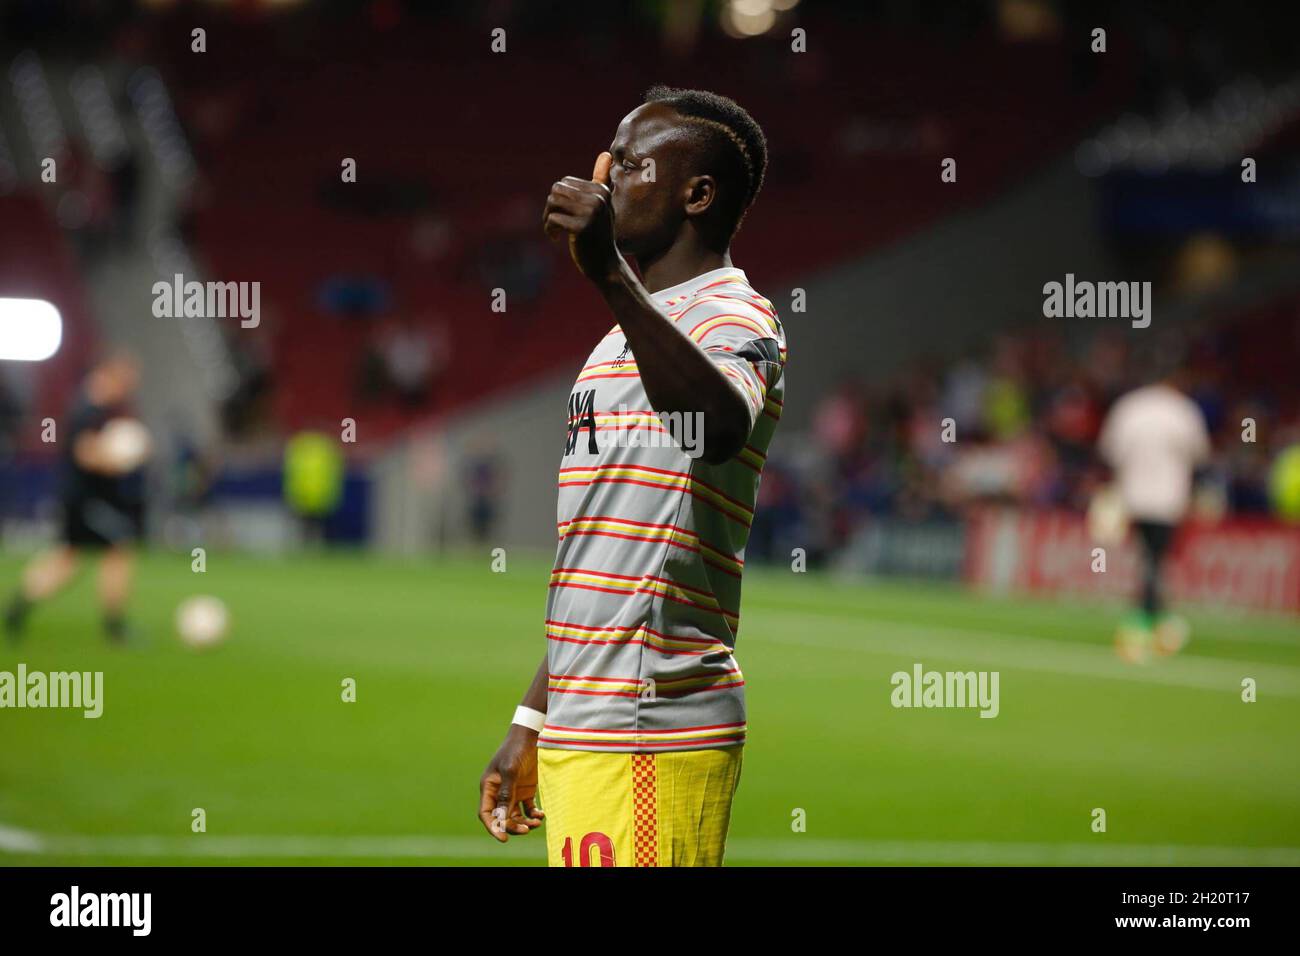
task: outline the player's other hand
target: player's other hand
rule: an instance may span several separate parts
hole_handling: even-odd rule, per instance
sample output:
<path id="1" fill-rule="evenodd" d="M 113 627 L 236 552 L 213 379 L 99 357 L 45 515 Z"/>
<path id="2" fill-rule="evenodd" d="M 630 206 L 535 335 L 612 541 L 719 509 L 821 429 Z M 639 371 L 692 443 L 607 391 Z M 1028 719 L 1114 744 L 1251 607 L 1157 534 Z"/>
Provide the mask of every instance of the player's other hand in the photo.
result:
<path id="1" fill-rule="evenodd" d="M 513 723 L 504 742 L 490 761 L 480 780 L 480 795 L 479 818 L 490 834 L 500 842 L 506 842 L 510 835 L 524 835 L 542 824 L 545 813 L 534 804 L 537 788 L 537 732 Z"/>
<path id="2" fill-rule="evenodd" d="M 584 275 L 593 280 L 604 280 L 616 275 L 621 259 L 616 247 L 610 185 L 611 153 L 602 151 L 597 158 L 591 180 L 568 176 L 553 184 L 544 211 L 543 224 L 547 237 L 555 239 L 567 234 L 572 258 Z"/>

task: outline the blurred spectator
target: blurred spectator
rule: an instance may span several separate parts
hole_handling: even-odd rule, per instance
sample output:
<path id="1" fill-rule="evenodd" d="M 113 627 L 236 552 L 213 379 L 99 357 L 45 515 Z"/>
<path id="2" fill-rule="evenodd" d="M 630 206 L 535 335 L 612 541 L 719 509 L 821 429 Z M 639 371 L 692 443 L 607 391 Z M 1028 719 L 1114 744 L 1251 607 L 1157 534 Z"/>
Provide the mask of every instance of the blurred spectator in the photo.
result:
<path id="1" fill-rule="evenodd" d="M 0 460 L 8 461 L 16 449 L 18 441 L 18 431 L 21 425 L 23 416 L 23 408 L 17 395 L 4 376 L 0 374 Z"/>
<path id="2" fill-rule="evenodd" d="M 270 330 L 265 320 L 257 330 L 244 330 L 237 324 L 222 325 L 230 358 L 237 375 L 237 383 L 234 390 L 223 402 L 221 408 L 222 423 L 227 435 L 236 439 L 242 439 L 267 422 L 272 383 Z"/>
<path id="3" fill-rule="evenodd" d="M 111 159 L 107 172 L 112 200 L 112 228 L 117 242 L 128 242 L 135 236 L 137 211 L 139 202 L 140 166 L 134 150 L 128 146 Z"/>
<path id="4" fill-rule="evenodd" d="M 496 525 L 505 488 L 503 467 L 499 457 L 485 439 L 479 439 L 472 446 L 466 458 L 465 467 L 465 485 L 467 492 L 467 519 L 474 540 L 481 543 L 488 542 Z"/>
<path id="5" fill-rule="evenodd" d="M 552 267 L 552 260 L 548 249 L 543 241 L 530 233 L 495 237 L 484 242 L 477 253 L 477 268 L 480 280 L 490 289 L 505 288 L 512 300 L 526 303 L 536 299 L 544 289 Z"/>
<path id="6" fill-rule="evenodd" d="M 368 319 L 380 314 L 391 307 L 392 297 L 392 286 L 375 275 L 334 275 L 325 280 L 319 288 L 318 301 L 322 310 L 345 318 Z"/>
<path id="7" fill-rule="evenodd" d="M 372 399 L 391 393 L 404 407 L 411 409 L 425 406 L 433 397 L 438 379 L 450 363 L 450 334 L 447 325 L 439 319 L 424 323 L 404 316 L 380 327 L 372 338 L 363 361 L 361 387 L 363 395 Z"/>
<path id="8" fill-rule="evenodd" d="M 822 400 L 814 416 L 814 430 L 817 441 L 826 452 L 836 459 L 845 459 L 860 446 L 866 434 L 866 401 L 861 383 L 850 378 L 841 383 L 837 390 Z"/>

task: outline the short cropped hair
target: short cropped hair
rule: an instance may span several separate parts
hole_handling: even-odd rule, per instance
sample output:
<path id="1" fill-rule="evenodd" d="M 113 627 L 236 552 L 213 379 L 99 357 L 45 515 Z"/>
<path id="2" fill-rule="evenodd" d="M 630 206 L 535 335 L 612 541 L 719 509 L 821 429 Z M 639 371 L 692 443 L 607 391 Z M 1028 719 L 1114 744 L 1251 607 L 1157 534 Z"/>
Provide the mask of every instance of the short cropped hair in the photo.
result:
<path id="1" fill-rule="evenodd" d="M 762 186 L 767 168 L 767 143 L 762 129 L 749 113 L 732 99 L 709 91 L 671 88 L 663 85 L 654 85 L 646 92 L 644 102 L 666 104 L 688 121 L 698 134 L 697 141 L 702 149 L 702 161 L 714 167 L 709 170 L 723 186 L 719 196 L 725 216 L 728 238 L 735 233 Z"/>

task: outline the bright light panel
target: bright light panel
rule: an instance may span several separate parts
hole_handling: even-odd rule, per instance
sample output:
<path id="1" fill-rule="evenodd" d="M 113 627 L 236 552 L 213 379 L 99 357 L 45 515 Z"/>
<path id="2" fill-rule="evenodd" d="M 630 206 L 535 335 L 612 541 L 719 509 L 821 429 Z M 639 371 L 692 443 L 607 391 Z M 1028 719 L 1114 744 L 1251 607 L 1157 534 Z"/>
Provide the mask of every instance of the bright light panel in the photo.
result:
<path id="1" fill-rule="evenodd" d="M 62 336 L 62 320 L 58 309 L 50 302 L 39 299 L 0 298 L 0 360 L 31 361 L 43 361 L 56 353 L 60 345 Z"/>

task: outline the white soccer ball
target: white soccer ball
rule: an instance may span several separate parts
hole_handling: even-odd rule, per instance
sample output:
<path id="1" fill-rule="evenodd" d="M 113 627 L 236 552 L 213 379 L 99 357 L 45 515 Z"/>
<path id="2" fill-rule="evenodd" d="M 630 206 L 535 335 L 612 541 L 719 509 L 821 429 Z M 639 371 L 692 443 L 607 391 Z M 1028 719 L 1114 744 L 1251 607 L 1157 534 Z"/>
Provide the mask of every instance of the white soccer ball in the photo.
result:
<path id="1" fill-rule="evenodd" d="M 143 423 L 136 419 L 123 417 L 110 420 L 102 428 L 99 435 L 100 446 L 102 453 L 109 461 L 114 471 L 124 473 L 133 471 L 141 466 L 147 461 L 152 450 L 152 441 L 149 431 Z"/>
<path id="2" fill-rule="evenodd" d="M 229 614 L 225 604 L 220 599 L 210 596 L 193 596 L 180 603 L 176 613 L 176 628 L 181 641 L 193 649 L 205 649 L 220 643 L 226 635 L 229 624 Z"/>

